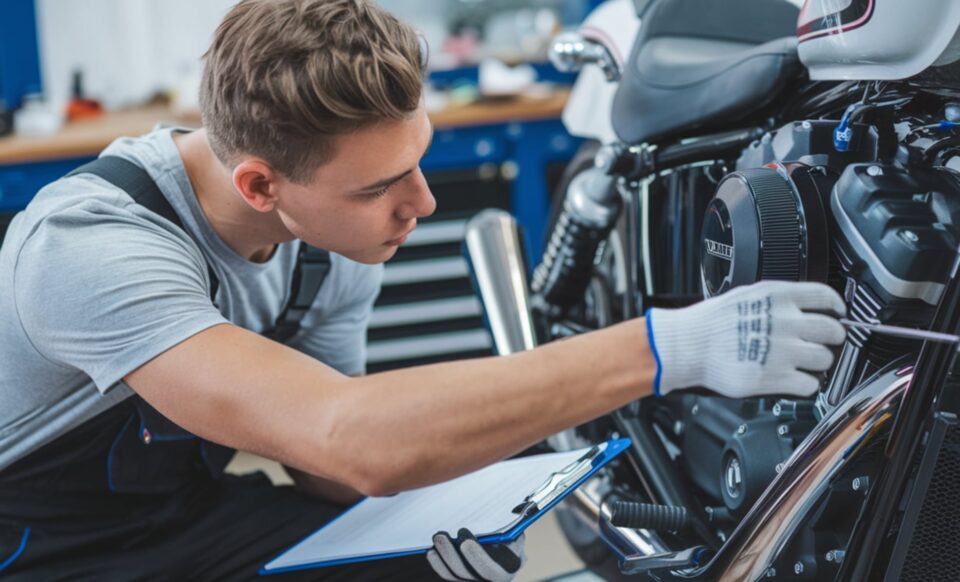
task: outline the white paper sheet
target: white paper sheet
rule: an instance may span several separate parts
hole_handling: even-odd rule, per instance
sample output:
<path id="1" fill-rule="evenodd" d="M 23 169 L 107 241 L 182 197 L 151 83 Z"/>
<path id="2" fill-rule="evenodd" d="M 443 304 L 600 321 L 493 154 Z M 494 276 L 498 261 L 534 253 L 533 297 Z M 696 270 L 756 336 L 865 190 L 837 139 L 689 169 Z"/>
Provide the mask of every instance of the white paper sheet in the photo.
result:
<path id="1" fill-rule="evenodd" d="M 376 556 L 415 551 L 425 551 L 432 546 L 432 536 L 439 531 L 448 531 L 454 538 L 460 528 L 469 528 L 477 538 L 510 530 L 518 516 L 511 511 L 547 480 L 552 473 L 563 469 L 585 454 L 589 448 L 576 451 L 540 455 L 504 461 L 447 482 L 382 498 L 367 498 L 334 521 L 313 534 L 265 566 L 266 571 L 352 558 Z"/>

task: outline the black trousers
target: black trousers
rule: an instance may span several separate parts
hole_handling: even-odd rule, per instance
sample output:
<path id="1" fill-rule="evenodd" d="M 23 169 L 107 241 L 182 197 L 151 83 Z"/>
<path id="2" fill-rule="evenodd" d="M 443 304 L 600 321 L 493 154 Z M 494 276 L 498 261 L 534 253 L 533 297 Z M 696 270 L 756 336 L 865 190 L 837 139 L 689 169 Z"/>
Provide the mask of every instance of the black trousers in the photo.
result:
<path id="1" fill-rule="evenodd" d="M 253 580 L 263 565 L 338 515 L 344 509 L 300 493 L 289 486 L 276 487 L 261 473 L 244 476 L 223 475 L 222 469 L 234 452 L 201 440 L 171 423 L 135 396 L 8 467 L 0 472 L 0 580 L 30 581 L 79 580 L 114 581 Z M 438 580 L 423 555 L 287 573 L 262 577 L 264 581 L 307 580 Z"/>
<path id="2" fill-rule="evenodd" d="M 25 525 L 0 522 L 0 564 L 14 558 L 0 573 L 0 579 L 13 581 L 96 580 L 100 581 L 167 580 L 253 580 L 263 565 L 337 515 L 342 509 L 296 492 L 291 486 L 273 486 L 262 473 L 240 477 L 226 476 L 214 486 L 168 498 L 163 505 L 132 515 L 106 515 L 99 519 L 74 521 L 59 511 L 33 517 L 24 543 Z M 328 581 L 395 580 L 438 580 L 423 555 L 336 567 L 305 570 L 262 577 L 264 581 L 321 580 Z"/>

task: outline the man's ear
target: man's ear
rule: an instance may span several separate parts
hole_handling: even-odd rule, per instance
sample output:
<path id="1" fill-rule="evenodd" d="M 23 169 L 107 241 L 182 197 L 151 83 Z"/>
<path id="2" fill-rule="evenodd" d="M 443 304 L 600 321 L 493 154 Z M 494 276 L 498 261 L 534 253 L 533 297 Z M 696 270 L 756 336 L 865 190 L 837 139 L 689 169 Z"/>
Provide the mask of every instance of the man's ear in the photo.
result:
<path id="1" fill-rule="evenodd" d="M 242 161 L 234 168 L 232 176 L 233 184 L 242 197 L 251 207 L 260 212 L 273 212 L 277 201 L 277 189 L 280 177 L 278 173 L 268 164 L 262 160 L 254 158 Z"/>

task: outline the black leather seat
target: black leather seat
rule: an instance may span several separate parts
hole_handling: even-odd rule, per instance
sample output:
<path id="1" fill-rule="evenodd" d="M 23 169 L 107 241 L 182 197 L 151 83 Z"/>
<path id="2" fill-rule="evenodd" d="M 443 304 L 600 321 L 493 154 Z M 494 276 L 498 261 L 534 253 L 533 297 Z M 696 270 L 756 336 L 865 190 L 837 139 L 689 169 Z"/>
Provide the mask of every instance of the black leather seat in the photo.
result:
<path id="1" fill-rule="evenodd" d="M 786 0 L 655 0 L 655 4 L 642 17 L 640 35 L 635 43 L 614 102 L 612 117 L 614 127 L 622 141 L 631 144 L 662 141 L 694 131 L 726 126 L 747 117 L 777 96 L 788 81 L 797 77 L 802 69 L 797 58 L 795 32 L 798 8 Z"/>

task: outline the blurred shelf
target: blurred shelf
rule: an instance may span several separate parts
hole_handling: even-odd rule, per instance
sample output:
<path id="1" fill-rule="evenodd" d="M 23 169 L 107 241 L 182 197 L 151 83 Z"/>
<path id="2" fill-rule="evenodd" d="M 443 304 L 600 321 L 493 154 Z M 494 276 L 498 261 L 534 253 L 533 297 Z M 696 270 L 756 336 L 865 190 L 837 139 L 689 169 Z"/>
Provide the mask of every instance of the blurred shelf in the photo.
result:
<path id="1" fill-rule="evenodd" d="M 149 132 L 158 124 L 200 127 L 200 114 L 176 114 L 168 109 L 155 107 L 139 110 L 112 112 L 95 119 L 77 121 L 66 125 L 54 136 L 42 137 L 7 136 L 0 139 L 0 165 L 27 163 L 67 158 L 94 157 L 115 139 L 122 136 L 138 136 Z M 542 98 L 522 96 L 478 101 L 467 105 L 455 105 L 430 114 L 430 118 L 437 129 L 555 118 L 560 115 L 569 93 L 565 88 Z"/>
<path id="2" fill-rule="evenodd" d="M 200 126 L 199 115 L 179 116 L 164 108 L 149 108 L 140 110 L 113 112 L 98 118 L 78 121 L 67 124 L 55 135 L 47 137 L 39 137 L 9 136 L 0 138 L 0 164 L 26 163 L 64 158 L 91 157 L 96 155 L 114 140 L 122 136 L 138 136 L 149 132 L 159 123 L 192 127 Z"/>

